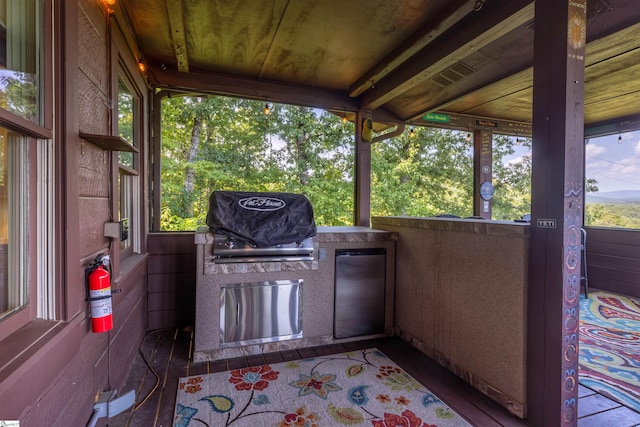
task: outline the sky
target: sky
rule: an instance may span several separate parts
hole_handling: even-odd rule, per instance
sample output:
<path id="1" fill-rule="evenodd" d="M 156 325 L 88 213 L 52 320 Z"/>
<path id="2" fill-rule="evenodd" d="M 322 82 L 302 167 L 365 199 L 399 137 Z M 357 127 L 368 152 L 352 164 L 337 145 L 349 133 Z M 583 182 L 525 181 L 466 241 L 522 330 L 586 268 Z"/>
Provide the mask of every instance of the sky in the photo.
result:
<path id="1" fill-rule="evenodd" d="M 600 192 L 605 192 L 623 190 L 640 190 L 640 131 L 634 131 L 597 138 L 590 139 L 586 146 L 586 178 L 595 178 Z M 622 142 L 618 142 L 620 136 Z"/>
<path id="2" fill-rule="evenodd" d="M 585 146 L 586 163 L 585 167 L 586 177 L 596 179 L 600 193 L 624 190 L 635 190 L 640 191 L 640 130 L 636 131 L 620 133 L 597 138 L 591 138 Z M 502 159 L 505 163 L 516 162 L 524 155 L 530 153 L 530 148 L 514 145 L 515 153 Z M 323 110 L 317 110 L 318 114 Z"/>
<path id="3" fill-rule="evenodd" d="M 587 178 L 593 178 L 597 180 L 597 184 L 600 193 L 623 190 L 640 190 L 640 130 L 590 139 L 585 147 L 586 164 L 585 169 Z M 528 148 L 515 146 L 516 152 L 511 156 L 505 158 L 505 162 L 517 162 L 519 158 L 529 152 Z M 619 144 L 619 137 L 622 138 Z"/>

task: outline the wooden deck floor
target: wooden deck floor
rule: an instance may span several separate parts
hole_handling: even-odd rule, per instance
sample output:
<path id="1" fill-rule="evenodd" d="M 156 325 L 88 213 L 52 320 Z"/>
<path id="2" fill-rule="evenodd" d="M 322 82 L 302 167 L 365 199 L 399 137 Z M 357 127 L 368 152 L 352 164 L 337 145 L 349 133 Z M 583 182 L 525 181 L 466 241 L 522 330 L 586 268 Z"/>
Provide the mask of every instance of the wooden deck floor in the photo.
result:
<path id="1" fill-rule="evenodd" d="M 507 426 L 527 426 L 526 421 L 519 419 L 472 387 L 402 340 L 394 337 L 286 351 L 211 362 L 191 363 L 192 334 L 188 331 L 162 331 L 153 331 L 145 337 L 138 356 L 130 370 L 129 377 L 121 392 L 136 389 L 136 403 L 133 408 L 107 421 L 107 427 L 163 427 L 172 426 L 173 414 L 178 381 L 178 377 L 224 371 L 249 366 L 286 361 L 365 348 L 376 347 L 384 353 L 471 423 L 480 427 Z M 616 426 L 621 427 L 640 426 L 640 414 L 622 406 L 580 385 L 579 414 L 578 427 Z"/>

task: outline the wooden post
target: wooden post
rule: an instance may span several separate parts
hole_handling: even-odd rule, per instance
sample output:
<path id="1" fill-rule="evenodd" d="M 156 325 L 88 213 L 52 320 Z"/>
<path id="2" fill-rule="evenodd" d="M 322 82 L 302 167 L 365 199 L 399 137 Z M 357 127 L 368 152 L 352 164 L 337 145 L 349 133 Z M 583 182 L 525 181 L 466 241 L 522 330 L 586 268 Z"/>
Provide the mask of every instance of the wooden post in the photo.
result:
<path id="1" fill-rule="evenodd" d="M 492 138 L 493 134 L 491 131 L 475 130 L 473 135 L 474 145 L 474 206 L 473 215 L 487 219 L 491 219 L 492 215 L 492 201 L 493 195 L 492 172 Z"/>
<path id="2" fill-rule="evenodd" d="M 370 117 L 370 113 L 358 110 L 356 114 L 355 137 L 355 145 L 354 198 L 354 225 L 361 226 L 370 227 L 370 207 L 371 175 L 371 144 L 362 140 L 362 129 L 364 121 Z"/>
<path id="3" fill-rule="evenodd" d="M 532 221 L 531 226 L 530 281 L 528 299 L 528 420 L 531 426 L 576 426 L 578 414 L 578 350 L 580 247 L 580 230 L 583 210 L 584 126 L 584 62 L 586 39 L 586 0 L 536 0 L 535 8 L 533 115 Z"/>

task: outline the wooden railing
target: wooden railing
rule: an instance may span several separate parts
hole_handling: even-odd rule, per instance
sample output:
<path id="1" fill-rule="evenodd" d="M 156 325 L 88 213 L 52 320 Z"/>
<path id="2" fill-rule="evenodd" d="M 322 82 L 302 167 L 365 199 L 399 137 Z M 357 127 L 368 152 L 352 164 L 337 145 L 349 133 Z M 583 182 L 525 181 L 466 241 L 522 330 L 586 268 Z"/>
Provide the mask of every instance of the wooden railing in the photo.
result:
<path id="1" fill-rule="evenodd" d="M 148 240 L 149 261 L 148 266 L 148 330 L 193 326 L 195 322 L 196 248 L 194 241 L 195 232 L 163 232 L 159 233 L 149 233 Z"/>
<path id="2" fill-rule="evenodd" d="M 640 230 L 601 228 L 594 228 L 588 227 L 586 248 L 587 256 L 587 270 L 590 290 L 599 289 L 621 294 L 640 298 Z"/>

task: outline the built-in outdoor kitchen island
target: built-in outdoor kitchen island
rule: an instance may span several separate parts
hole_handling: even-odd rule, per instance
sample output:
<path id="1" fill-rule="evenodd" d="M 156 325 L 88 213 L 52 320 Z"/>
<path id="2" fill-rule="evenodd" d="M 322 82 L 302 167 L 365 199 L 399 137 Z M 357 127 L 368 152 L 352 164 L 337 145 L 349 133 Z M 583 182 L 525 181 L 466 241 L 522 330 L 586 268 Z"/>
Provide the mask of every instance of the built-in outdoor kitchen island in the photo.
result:
<path id="1" fill-rule="evenodd" d="M 519 416 L 526 416 L 526 299 L 528 270 L 529 224 L 469 219 L 391 217 L 374 217 L 371 229 L 364 227 L 319 227 L 313 239 L 313 259 L 304 261 L 228 263 L 218 263 L 212 254 L 213 235 L 206 226 L 198 230 L 195 239 L 197 247 L 197 292 L 194 360 L 199 361 L 233 357 L 292 348 L 307 347 L 391 334 L 399 336 Z M 379 333 L 341 338 L 335 337 L 336 277 L 336 256 L 342 249 L 383 248 L 386 253 L 384 271 L 384 318 Z M 225 322 L 241 322 L 244 318 L 235 307 L 246 302 L 247 296 L 232 299 L 231 315 L 225 313 L 225 295 L 229 288 L 274 285 L 285 284 L 288 305 L 292 305 L 292 295 L 297 295 L 291 311 L 300 313 L 301 334 L 276 338 L 269 340 L 225 342 Z M 302 284 L 298 296 L 297 284 Z"/>
<path id="2" fill-rule="evenodd" d="M 312 346 L 392 334 L 393 320 L 395 266 L 395 233 L 360 227 L 318 227 L 317 235 L 313 237 L 313 260 L 217 263 L 213 253 L 214 234 L 205 226 L 196 231 L 195 240 L 197 247 L 196 319 L 194 361 L 210 360 L 277 351 L 282 349 Z M 383 318 L 374 332 L 363 335 L 340 338 L 334 338 L 335 278 L 336 252 L 361 249 L 383 249 L 386 254 L 382 268 L 384 275 L 384 291 L 373 304 L 383 306 Z M 257 309 L 263 313 L 258 318 L 244 316 L 238 305 L 247 304 L 255 309 L 256 302 L 248 300 L 265 298 L 257 296 L 264 288 L 270 301 L 275 299 L 287 306 L 284 310 L 288 318 L 281 327 L 267 328 L 274 332 L 274 336 L 255 337 L 239 341 L 225 342 L 225 334 L 222 330 L 230 317 L 232 323 L 245 321 L 254 322 L 272 322 L 276 316 L 269 307 Z M 234 303 L 223 306 L 223 301 L 232 289 L 237 296 L 237 288 L 250 288 L 255 291 L 244 294 L 238 298 L 232 296 Z M 301 328 L 301 334 L 290 334 Z M 232 312 L 230 316 L 225 311 Z"/>

